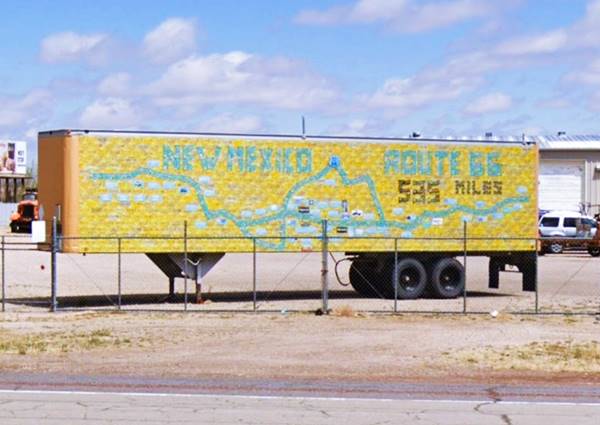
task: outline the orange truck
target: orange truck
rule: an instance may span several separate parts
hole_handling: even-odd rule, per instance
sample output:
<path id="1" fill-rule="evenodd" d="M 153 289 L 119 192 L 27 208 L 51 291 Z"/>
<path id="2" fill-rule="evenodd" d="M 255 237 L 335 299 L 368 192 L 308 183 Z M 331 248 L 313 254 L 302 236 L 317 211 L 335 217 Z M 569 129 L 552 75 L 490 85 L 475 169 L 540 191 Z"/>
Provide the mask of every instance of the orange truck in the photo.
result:
<path id="1" fill-rule="evenodd" d="M 39 220 L 39 203 L 37 197 L 37 191 L 33 190 L 27 190 L 22 199 L 18 204 L 17 211 L 12 214 L 10 218 L 10 227 L 12 233 L 31 233 L 32 221 Z"/>

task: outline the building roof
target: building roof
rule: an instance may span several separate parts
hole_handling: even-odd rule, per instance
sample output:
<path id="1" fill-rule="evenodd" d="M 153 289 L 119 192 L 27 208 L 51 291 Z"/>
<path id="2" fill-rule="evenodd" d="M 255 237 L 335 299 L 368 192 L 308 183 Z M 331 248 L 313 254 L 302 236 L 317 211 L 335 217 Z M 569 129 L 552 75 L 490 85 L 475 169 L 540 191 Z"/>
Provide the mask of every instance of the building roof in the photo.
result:
<path id="1" fill-rule="evenodd" d="M 537 142 L 541 150 L 600 150 L 600 135 L 554 135 L 550 136 L 534 136 L 526 137 L 526 139 Z"/>
<path id="2" fill-rule="evenodd" d="M 521 141 L 524 142 L 534 142 L 539 145 L 541 150 L 600 150 L 600 134 L 598 135 L 533 135 L 511 136 L 484 136 L 468 137 L 469 140 L 494 141 L 501 140 L 515 142 Z M 462 139 L 459 136 L 458 140 Z"/>

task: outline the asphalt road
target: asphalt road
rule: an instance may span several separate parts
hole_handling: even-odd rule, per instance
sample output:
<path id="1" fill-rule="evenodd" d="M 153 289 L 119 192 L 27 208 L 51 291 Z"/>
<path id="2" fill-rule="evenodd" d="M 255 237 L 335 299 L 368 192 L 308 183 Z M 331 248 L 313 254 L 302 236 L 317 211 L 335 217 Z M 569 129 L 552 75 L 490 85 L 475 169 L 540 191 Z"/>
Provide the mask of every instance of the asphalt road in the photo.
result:
<path id="1" fill-rule="evenodd" d="M 597 424 L 600 416 L 600 388 L 590 385 L 571 386 L 563 385 L 497 385 L 475 384 L 451 385 L 436 383 L 403 383 L 259 380 L 243 379 L 183 379 L 95 376 L 66 376 L 62 375 L 5 373 L 0 376 L 0 425 L 25 424 L 134 424 L 138 423 L 251 424 L 342 424 L 347 425 L 370 424 L 506 424 L 511 425 L 530 424 Z"/>
<path id="2" fill-rule="evenodd" d="M 510 425 L 561 424 L 596 425 L 600 414 L 600 404 L 493 401 L 485 400 L 421 400 L 264 396 L 218 395 L 197 394 L 65 392 L 0 390 L 0 421 L 3 425 L 24 424 L 40 425 L 61 424 L 85 425 L 96 424 L 181 424 L 185 423 L 202 424 L 283 424 L 298 425 L 343 424 L 347 425 L 378 424 L 448 424 L 467 425 L 506 424 Z"/>

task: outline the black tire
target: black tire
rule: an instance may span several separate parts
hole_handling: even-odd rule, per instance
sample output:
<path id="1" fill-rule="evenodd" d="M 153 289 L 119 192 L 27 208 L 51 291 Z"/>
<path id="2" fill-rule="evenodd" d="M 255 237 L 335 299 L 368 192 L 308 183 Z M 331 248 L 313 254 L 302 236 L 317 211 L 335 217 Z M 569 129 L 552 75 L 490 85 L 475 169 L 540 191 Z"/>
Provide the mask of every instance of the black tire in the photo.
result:
<path id="1" fill-rule="evenodd" d="M 432 292 L 436 297 L 445 299 L 457 297 L 463 293 L 465 286 L 465 273 L 463 265 L 460 262 L 453 258 L 443 258 L 436 262 L 432 269 L 430 279 L 430 285 Z"/>
<path id="2" fill-rule="evenodd" d="M 404 258 L 399 260 L 397 265 L 398 271 L 398 278 L 397 299 L 416 299 L 421 297 L 425 292 L 427 285 L 427 272 L 421 261 L 413 258 Z M 385 265 L 380 281 L 382 294 L 387 298 L 393 299 L 396 294 L 394 288 L 394 261 L 390 261 Z"/>
<path id="3" fill-rule="evenodd" d="M 11 232 L 14 233 L 18 233 L 19 229 L 19 227 L 17 223 L 12 223 L 10 224 Z"/>
<path id="4" fill-rule="evenodd" d="M 376 283 L 377 279 L 376 274 L 374 271 L 375 263 L 357 260 L 353 260 L 350 267 L 349 274 L 349 280 L 351 285 L 357 293 L 366 297 L 372 297 L 377 295 Z"/>
<path id="5" fill-rule="evenodd" d="M 553 242 L 549 247 L 548 249 L 550 253 L 557 254 L 561 254 L 563 251 L 563 246 L 561 243 L 557 242 Z"/>
<path id="6" fill-rule="evenodd" d="M 592 257 L 596 257 L 600 256 L 600 247 L 590 247 L 588 248 L 588 252 Z"/>

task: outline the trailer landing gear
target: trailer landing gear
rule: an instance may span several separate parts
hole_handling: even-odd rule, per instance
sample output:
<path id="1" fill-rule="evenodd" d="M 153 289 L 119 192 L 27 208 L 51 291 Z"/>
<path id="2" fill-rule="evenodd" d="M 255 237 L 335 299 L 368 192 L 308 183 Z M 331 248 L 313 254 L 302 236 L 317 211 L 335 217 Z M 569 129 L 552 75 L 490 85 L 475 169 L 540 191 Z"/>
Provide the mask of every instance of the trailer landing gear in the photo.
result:
<path id="1" fill-rule="evenodd" d="M 163 271 L 169 280 L 169 300 L 175 299 L 175 278 L 187 277 L 189 279 L 193 279 L 195 288 L 195 303 L 202 303 L 202 279 L 217 263 L 224 255 L 224 253 L 188 253 L 187 258 L 187 264 L 185 264 L 186 257 L 180 253 L 147 253 L 148 258 Z"/>
<path id="2" fill-rule="evenodd" d="M 495 289 L 499 288 L 499 276 L 501 271 L 507 271 L 505 266 L 510 265 L 516 266 L 522 275 L 522 291 L 535 292 L 537 285 L 537 257 L 535 253 L 519 253 L 519 254 L 496 257 L 489 257 L 488 274 L 489 280 L 488 287 Z"/>

